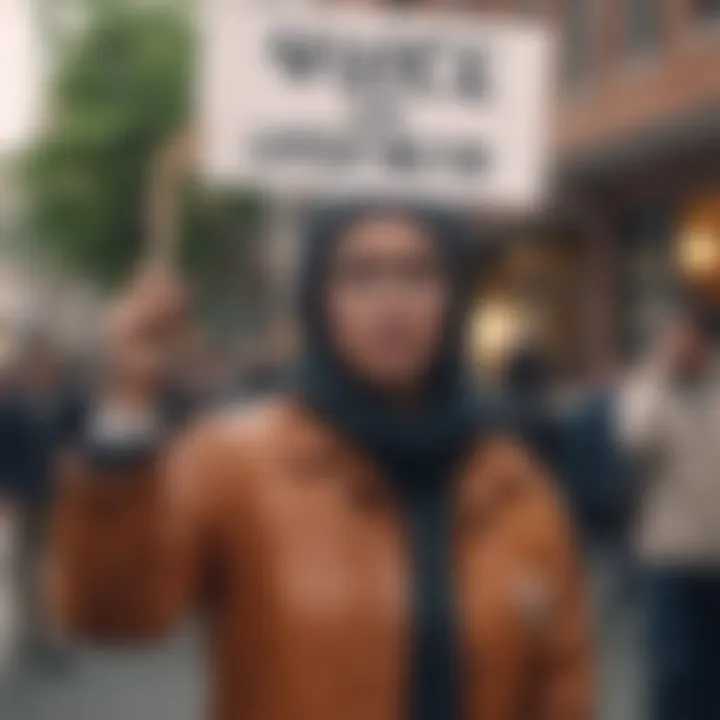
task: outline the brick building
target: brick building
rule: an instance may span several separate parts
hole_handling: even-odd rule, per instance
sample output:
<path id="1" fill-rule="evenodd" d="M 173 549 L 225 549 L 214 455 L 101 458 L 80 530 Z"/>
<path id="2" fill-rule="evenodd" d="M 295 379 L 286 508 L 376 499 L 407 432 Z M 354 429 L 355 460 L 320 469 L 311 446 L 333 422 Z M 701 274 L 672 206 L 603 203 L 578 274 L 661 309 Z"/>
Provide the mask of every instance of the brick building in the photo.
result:
<path id="1" fill-rule="evenodd" d="M 622 352 L 638 348 L 657 324 L 672 289 L 674 274 L 671 248 L 676 239 L 686 232 L 695 207 L 716 195 L 720 204 L 720 1 L 707 0 L 565 0 L 564 9 L 566 82 L 560 102 L 557 130 L 558 160 L 566 190 L 582 193 L 593 215 L 596 273 L 594 305 L 589 317 L 602 326 L 594 338 L 596 358 L 604 348 Z"/>
<path id="2" fill-rule="evenodd" d="M 540 328 L 560 355 L 586 370 L 600 372 L 641 348 L 661 318 L 672 295 L 676 272 L 672 250 L 676 238 L 685 237 L 700 222 L 703 238 L 720 246 L 720 0 L 478 0 L 457 5 L 540 18 L 557 28 L 561 53 L 554 145 L 557 173 L 553 202 L 539 222 L 499 234 L 483 287 L 483 295 L 506 300 L 510 294 L 532 314 L 529 327 Z M 701 255 L 705 262 L 718 262 L 719 252 Z"/>

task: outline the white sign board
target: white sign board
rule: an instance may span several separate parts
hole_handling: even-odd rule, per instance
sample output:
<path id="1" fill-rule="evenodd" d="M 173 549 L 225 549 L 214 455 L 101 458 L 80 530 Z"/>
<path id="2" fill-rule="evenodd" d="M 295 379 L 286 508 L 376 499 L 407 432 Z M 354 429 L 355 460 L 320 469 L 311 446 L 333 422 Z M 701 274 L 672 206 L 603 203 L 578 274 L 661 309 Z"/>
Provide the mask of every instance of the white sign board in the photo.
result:
<path id="1" fill-rule="evenodd" d="M 203 21 L 203 66 L 200 89 L 201 170 L 209 180 L 222 183 L 253 184 L 290 196 L 335 195 L 389 196 L 395 195 L 503 209 L 527 209 L 539 203 L 547 184 L 547 145 L 552 45 L 548 32 L 531 24 L 479 20 L 470 16 L 402 12 L 373 9 L 253 7 L 238 0 L 205 0 Z"/>
<path id="2" fill-rule="evenodd" d="M 43 83 L 43 53 L 33 11 L 32 0 L 0 0 L 0 67 L 3 71 L 0 87 L 0 157 L 19 150 L 31 139 L 39 124 L 41 112 Z"/>

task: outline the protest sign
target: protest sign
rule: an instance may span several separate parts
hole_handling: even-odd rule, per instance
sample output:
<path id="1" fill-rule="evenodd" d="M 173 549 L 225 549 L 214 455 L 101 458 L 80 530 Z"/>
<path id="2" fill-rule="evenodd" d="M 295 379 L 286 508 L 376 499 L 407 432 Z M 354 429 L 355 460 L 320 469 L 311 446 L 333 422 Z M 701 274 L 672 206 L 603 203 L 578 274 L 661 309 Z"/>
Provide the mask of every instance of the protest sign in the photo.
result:
<path id="1" fill-rule="evenodd" d="M 260 8 L 233 0 L 206 0 L 202 24 L 203 58 L 200 88 L 200 161 L 202 174 L 213 182 L 258 185 L 283 195 L 400 195 L 478 206 L 523 209 L 539 204 L 547 187 L 548 131 L 552 45 L 548 32 L 533 24 L 477 20 L 470 16 L 403 12 L 378 9 Z"/>

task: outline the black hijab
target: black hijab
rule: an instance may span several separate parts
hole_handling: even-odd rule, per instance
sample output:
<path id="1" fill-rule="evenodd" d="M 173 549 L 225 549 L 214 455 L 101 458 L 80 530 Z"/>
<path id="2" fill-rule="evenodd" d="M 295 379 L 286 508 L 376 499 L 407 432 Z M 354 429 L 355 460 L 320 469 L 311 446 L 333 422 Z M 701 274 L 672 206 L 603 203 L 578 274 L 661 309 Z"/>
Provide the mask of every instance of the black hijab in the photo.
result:
<path id="1" fill-rule="evenodd" d="M 306 352 L 299 366 L 296 388 L 304 402 L 381 466 L 406 517 L 412 552 L 413 616 L 410 715 L 411 720 L 454 720 L 459 717 L 460 679 L 451 564 L 450 491 L 457 466 L 488 423 L 489 416 L 463 367 L 462 336 L 465 316 L 469 306 L 470 288 L 465 252 L 466 239 L 461 224 L 450 216 L 428 207 L 375 203 L 360 203 L 350 206 L 337 206 L 312 214 L 308 226 L 300 279 L 300 310 L 306 336 Z M 409 413 L 392 410 L 374 391 L 352 376 L 337 356 L 328 337 L 325 316 L 325 292 L 330 264 L 337 246 L 352 225 L 366 218 L 383 216 L 408 218 L 421 225 L 436 244 L 453 293 L 443 346 L 425 386 L 422 401 Z"/>

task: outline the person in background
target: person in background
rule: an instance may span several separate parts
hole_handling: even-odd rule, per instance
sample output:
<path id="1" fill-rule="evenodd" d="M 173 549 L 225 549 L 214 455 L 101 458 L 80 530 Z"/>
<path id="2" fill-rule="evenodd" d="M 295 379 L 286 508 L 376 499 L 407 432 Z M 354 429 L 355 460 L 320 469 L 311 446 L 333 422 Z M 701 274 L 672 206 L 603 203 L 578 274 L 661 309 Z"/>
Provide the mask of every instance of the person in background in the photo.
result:
<path id="1" fill-rule="evenodd" d="M 624 533 L 631 504 L 628 470 L 621 448 L 615 437 L 614 422 L 615 389 L 611 383 L 584 385 L 565 397 L 555 381 L 552 363 L 541 348 L 523 344 L 508 359 L 502 379 L 502 388 L 512 416 L 535 454 L 547 465 L 558 482 L 559 489 L 568 501 L 587 544 L 593 546 L 608 539 L 613 541 Z"/>
<path id="2" fill-rule="evenodd" d="M 287 369 L 266 344 L 261 344 L 252 349 L 243 359 L 242 367 L 238 379 L 238 387 L 239 395 L 248 400 L 258 399 L 277 392 L 282 386 L 284 373 Z"/>
<path id="3" fill-rule="evenodd" d="M 526 441 L 538 458 L 544 462 L 558 480 L 562 482 L 563 429 L 561 418 L 552 395 L 553 381 L 551 364 L 541 349 L 530 345 L 521 345 L 507 360 L 501 379 L 501 385 L 504 396 L 509 405 L 509 412 L 523 432 Z"/>
<path id="4" fill-rule="evenodd" d="M 0 349 L 0 694 L 6 691 L 13 678 L 15 669 L 19 630 L 18 616 L 19 608 L 17 588 L 17 559 L 16 554 L 17 510 L 13 480 L 8 455 L 9 444 L 5 441 L 8 399 L 13 383 L 11 370 L 14 366 L 15 345 L 7 340 Z"/>
<path id="5" fill-rule="evenodd" d="M 637 461 L 642 482 L 635 542 L 639 557 L 648 574 L 649 658 L 651 673 L 651 720 L 706 720 L 720 717 L 720 665 L 716 659 L 720 640 L 720 446 L 720 345 L 718 341 L 718 319 L 705 309 L 692 306 L 683 308 L 646 361 L 631 373 L 621 388 L 617 420 L 619 437 Z"/>
<path id="6" fill-rule="evenodd" d="M 0 403 L 0 472 L 5 484 L 5 493 L 18 525 L 18 579 L 20 603 L 22 610 L 20 640 L 21 661 L 54 665 L 65 664 L 70 657 L 64 644 L 51 629 L 40 593 L 40 575 L 49 513 L 55 488 L 60 457 L 77 421 L 77 398 L 67 382 L 66 368 L 60 353 L 49 333 L 41 329 L 34 328 L 24 333 L 11 376 L 13 381 L 5 387 Z"/>
<path id="7" fill-rule="evenodd" d="M 461 227 L 452 217 L 427 209 L 371 203 L 327 209 L 310 222 L 301 280 L 302 349 L 291 385 L 271 399 L 200 420 L 181 431 L 158 421 L 169 337 L 179 321 L 173 303 L 149 301 L 145 290 L 130 289 L 109 343 L 112 368 L 87 429 L 84 459 L 65 485 L 56 511 L 49 591 L 60 619 L 75 633 L 102 642 L 163 638 L 187 613 L 200 613 L 208 631 L 213 717 L 220 720 L 371 718 L 375 720 L 591 720 L 593 701 L 590 637 L 583 579 L 570 523 L 551 483 L 519 443 L 506 436 L 464 369 L 462 342 L 470 297 Z"/>
<path id="8" fill-rule="evenodd" d="M 296 344 L 296 328 L 291 318 L 285 318 L 275 323 L 257 340 L 244 350 L 237 377 L 237 388 L 239 396 L 247 400 L 259 399 L 280 392 L 287 384 L 288 376 Z"/>
<path id="9" fill-rule="evenodd" d="M 16 383 L 14 375 L 17 367 L 16 356 L 16 348 L 13 344 L 12 348 L 3 347 L 0 351 L 0 514 L 5 521 L 10 522 L 10 518 L 15 516 L 15 484 L 11 465 L 9 452 L 11 446 L 7 432 L 9 428 L 9 421 L 12 415 L 10 409 L 13 404 L 11 400 Z"/>
<path id="10" fill-rule="evenodd" d="M 172 401 L 189 416 L 200 409 L 220 405 L 234 394 L 234 369 L 231 361 L 232 356 L 228 349 L 215 340 L 195 330 L 179 350 L 176 357 L 176 365 L 169 379 L 167 391 L 168 398 L 166 402 Z"/>

